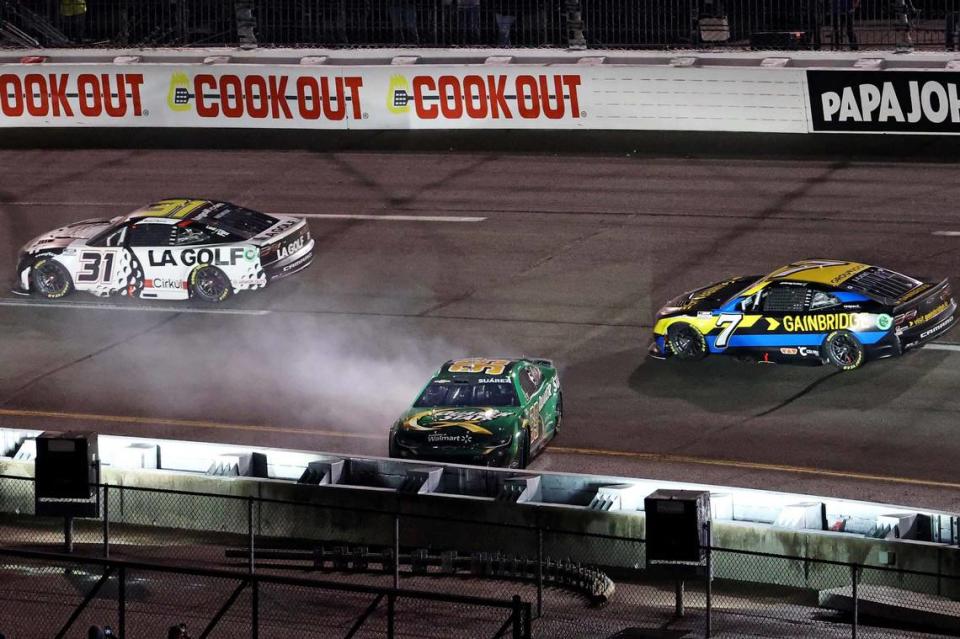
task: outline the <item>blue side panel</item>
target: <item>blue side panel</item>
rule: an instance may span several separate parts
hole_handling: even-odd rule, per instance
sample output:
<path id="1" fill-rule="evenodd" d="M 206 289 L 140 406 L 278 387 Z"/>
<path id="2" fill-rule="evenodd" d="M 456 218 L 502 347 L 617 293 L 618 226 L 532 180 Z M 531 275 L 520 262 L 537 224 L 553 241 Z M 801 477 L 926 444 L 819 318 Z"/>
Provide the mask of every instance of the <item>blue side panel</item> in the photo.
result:
<path id="1" fill-rule="evenodd" d="M 861 294 L 850 292 L 836 292 L 832 294 L 842 302 L 847 303 L 866 302 L 871 300 L 868 297 Z"/>
<path id="2" fill-rule="evenodd" d="M 827 335 L 826 333 L 799 333 L 791 334 L 780 333 L 767 335 L 762 334 L 746 335 L 735 335 L 731 336 L 728 343 L 728 347 L 748 347 L 753 348 L 776 347 L 819 346 L 823 342 Z M 884 331 L 872 331 L 855 333 L 858 339 L 864 344 L 873 344 L 884 338 L 888 333 Z M 711 353 L 722 353 L 725 349 L 717 349 L 715 345 L 716 336 L 706 336 L 707 342 Z"/>
<path id="3" fill-rule="evenodd" d="M 665 336 L 658 336 L 656 339 L 657 348 L 660 353 L 665 353 Z"/>

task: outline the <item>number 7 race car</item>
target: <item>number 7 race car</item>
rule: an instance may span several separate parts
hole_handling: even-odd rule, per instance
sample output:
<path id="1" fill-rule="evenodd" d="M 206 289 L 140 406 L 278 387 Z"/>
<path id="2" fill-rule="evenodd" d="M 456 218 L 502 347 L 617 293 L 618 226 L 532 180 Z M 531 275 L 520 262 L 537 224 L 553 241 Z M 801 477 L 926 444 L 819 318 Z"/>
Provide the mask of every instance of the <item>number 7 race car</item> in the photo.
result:
<path id="1" fill-rule="evenodd" d="M 558 371 L 551 361 L 543 359 L 486 359 L 472 358 L 446 362 L 421 392 L 413 406 L 404 413 L 391 429 L 389 437 L 390 457 L 517 468 L 522 468 L 559 433 L 563 404 Z"/>
<path id="2" fill-rule="evenodd" d="M 34 293 L 49 298 L 62 298 L 75 290 L 86 291 L 99 296 L 119 295 L 174 300 L 194 297 L 209 302 L 221 302 L 234 292 L 264 288 L 270 281 L 301 271 L 311 263 L 314 244 L 305 220 L 289 216 L 269 215 L 228 203 L 207 200 L 167 199 L 110 220 L 88 220 L 68 225 L 34 239 L 21 249 L 17 270 L 17 293 Z"/>
<path id="3" fill-rule="evenodd" d="M 807 260 L 787 265 L 763 277 L 754 276 L 732 278 L 689 292 L 669 301 L 657 314 L 649 353 L 652 357 L 697 360 L 711 354 L 732 354 L 762 361 L 808 361 L 832 364 L 843 370 L 854 370 L 868 359 L 899 355 L 945 334 L 958 322 L 957 303 L 952 296 L 949 281 L 927 282 L 879 267 L 845 261 Z"/>

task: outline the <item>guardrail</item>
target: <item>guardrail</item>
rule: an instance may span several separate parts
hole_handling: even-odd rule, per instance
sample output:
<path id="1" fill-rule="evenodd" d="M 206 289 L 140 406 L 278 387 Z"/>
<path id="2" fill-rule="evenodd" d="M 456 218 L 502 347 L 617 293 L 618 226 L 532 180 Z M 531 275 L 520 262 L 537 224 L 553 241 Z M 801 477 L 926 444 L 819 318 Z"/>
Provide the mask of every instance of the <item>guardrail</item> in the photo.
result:
<path id="1" fill-rule="evenodd" d="M 394 131 L 416 137 L 427 131 L 519 130 L 556 133 L 629 131 L 811 134 L 858 133 L 959 134 L 960 62 L 943 53 L 909 56 L 800 53 L 776 56 L 753 54 L 601 54 L 574 53 L 490 55 L 481 51 L 432 53 L 422 49 L 390 52 L 278 51 L 273 53 L 226 50 L 89 52 L 0 54 L 0 128 L 33 128 L 47 133 L 62 127 L 167 129 L 242 129 L 246 139 L 255 131 L 321 130 L 323 140 L 336 132 Z"/>
<path id="2" fill-rule="evenodd" d="M 959 0 L 886 0 L 882 1 L 782 0 L 324 0 L 115 0 L 33 3 L 5 0 L 0 3 L 0 34 L 8 43 L 26 46 L 217 46 L 221 45 L 272 46 L 485 46 L 637 48 L 744 47 L 774 50 L 875 47 L 884 48 L 934 47 L 952 49 L 960 43 L 957 37 Z"/>

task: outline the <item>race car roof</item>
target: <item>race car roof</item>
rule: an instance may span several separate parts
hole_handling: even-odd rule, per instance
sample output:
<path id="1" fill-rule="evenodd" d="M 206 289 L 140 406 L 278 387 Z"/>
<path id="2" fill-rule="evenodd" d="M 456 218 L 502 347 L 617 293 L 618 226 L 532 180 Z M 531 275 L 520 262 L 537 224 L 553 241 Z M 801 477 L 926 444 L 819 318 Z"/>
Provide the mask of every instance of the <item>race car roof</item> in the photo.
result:
<path id="1" fill-rule="evenodd" d="M 446 362 L 435 377 L 448 379 L 457 378 L 462 379 L 474 377 L 495 377 L 502 378 L 509 377 L 519 360 L 512 358 L 465 358 Z"/>
<path id="2" fill-rule="evenodd" d="M 763 278 L 761 281 L 779 280 L 814 283 L 835 286 L 841 285 L 859 273 L 872 267 L 868 265 L 854 262 L 833 260 L 802 260 L 779 268 Z"/>
<path id="3" fill-rule="evenodd" d="M 194 199 L 184 198 L 172 198 L 158 201 L 140 208 L 126 215 L 127 218 L 142 217 L 161 217 L 182 219 L 194 214 L 203 208 L 217 203 L 211 200 Z"/>

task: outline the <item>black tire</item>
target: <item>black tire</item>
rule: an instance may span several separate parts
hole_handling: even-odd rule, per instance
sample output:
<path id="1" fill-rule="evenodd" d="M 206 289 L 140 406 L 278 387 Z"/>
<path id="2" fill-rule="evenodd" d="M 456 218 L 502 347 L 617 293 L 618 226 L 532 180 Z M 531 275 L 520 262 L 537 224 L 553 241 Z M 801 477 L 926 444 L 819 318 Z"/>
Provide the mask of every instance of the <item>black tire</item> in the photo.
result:
<path id="1" fill-rule="evenodd" d="M 708 350 L 705 338 L 701 332 L 691 325 L 683 322 L 679 322 L 670 325 L 667 330 L 666 341 L 669 348 L 674 357 L 681 360 L 692 361 L 703 359 L 707 354 Z"/>
<path id="2" fill-rule="evenodd" d="M 517 453 L 507 466 L 512 469 L 522 469 L 526 468 L 529 462 L 529 431 L 524 429 L 521 435 L 522 439 Z"/>
<path id="3" fill-rule="evenodd" d="M 556 418 L 554 426 L 553 434 L 553 438 L 556 438 L 560 433 L 560 428 L 562 420 L 563 406 L 563 399 L 562 392 L 558 392 L 557 402 L 556 407 Z"/>
<path id="4" fill-rule="evenodd" d="M 821 348 L 821 352 L 828 362 L 841 370 L 848 371 L 857 369 L 863 364 L 866 358 L 865 348 L 852 332 L 840 330 L 828 334 Z"/>
<path id="5" fill-rule="evenodd" d="M 69 295 L 74 289 L 72 278 L 68 270 L 61 263 L 49 258 L 40 258 L 33 265 L 30 276 L 31 288 L 40 295 L 49 299 L 58 299 Z"/>
<path id="6" fill-rule="evenodd" d="M 232 290 L 230 280 L 222 270 L 214 266 L 206 264 L 197 267 L 191 272 L 189 280 L 191 295 L 206 302 L 213 303 L 219 303 L 228 298 Z"/>

